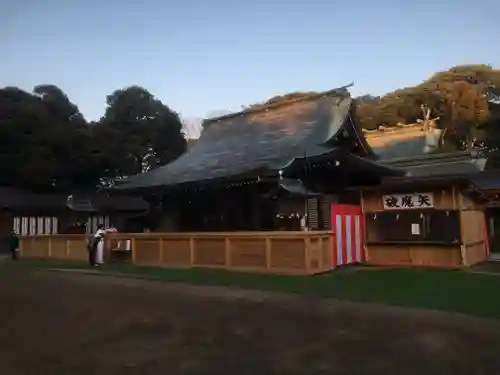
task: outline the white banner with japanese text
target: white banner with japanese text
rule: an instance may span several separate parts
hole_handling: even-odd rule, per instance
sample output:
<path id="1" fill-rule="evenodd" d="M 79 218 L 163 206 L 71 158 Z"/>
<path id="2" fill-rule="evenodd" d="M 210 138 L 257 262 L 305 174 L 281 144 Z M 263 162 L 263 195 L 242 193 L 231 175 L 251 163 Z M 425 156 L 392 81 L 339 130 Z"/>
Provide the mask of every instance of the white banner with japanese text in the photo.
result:
<path id="1" fill-rule="evenodd" d="M 433 193 L 412 193 L 410 194 L 393 194 L 383 195 L 383 206 L 384 210 L 400 210 L 415 209 L 419 209 L 434 208 Z"/>

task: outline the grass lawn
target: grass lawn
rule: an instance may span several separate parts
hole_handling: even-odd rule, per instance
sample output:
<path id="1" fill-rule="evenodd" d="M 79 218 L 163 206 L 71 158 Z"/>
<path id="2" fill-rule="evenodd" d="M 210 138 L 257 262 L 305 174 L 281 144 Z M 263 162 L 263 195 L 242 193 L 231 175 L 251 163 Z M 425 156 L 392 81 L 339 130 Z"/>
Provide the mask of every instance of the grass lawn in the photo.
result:
<path id="1" fill-rule="evenodd" d="M 385 269 L 361 268 L 347 272 L 339 271 L 313 276 L 289 276 L 242 273 L 201 269 L 171 269 L 140 267 L 122 264 L 110 264 L 99 268 L 97 273 L 110 273 L 133 277 L 149 278 L 169 282 L 178 282 L 202 285 L 223 286 L 271 291 L 297 293 L 302 295 L 330 297 L 352 301 L 394 305 L 452 311 L 478 316 L 500 318 L 500 275 L 476 274 L 460 271 L 428 269 Z M 14 263 L 7 260 L 0 263 L 0 279 L 2 272 L 55 268 L 89 269 L 84 262 L 77 262 L 46 260 L 24 260 Z"/>

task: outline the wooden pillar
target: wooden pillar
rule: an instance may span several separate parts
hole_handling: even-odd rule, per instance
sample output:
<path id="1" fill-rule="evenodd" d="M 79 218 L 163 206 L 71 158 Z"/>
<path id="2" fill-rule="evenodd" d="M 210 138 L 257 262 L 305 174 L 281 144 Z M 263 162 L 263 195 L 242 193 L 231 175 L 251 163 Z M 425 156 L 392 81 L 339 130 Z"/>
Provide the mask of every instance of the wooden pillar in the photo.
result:
<path id="1" fill-rule="evenodd" d="M 231 248 L 231 244 L 230 239 L 231 238 L 227 237 L 225 239 L 225 266 L 229 269 L 232 265 Z"/>
<path id="2" fill-rule="evenodd" d="M 460 239 L 462 243 L 460 247 L 461 261 L 461 265 L 465 266 L 467 263 L 465 239 L 465 233 L 467 229 L 465 226 L 464 213 L 464 205 L 462 193 L 458 190 L 458 199 L 459 219 L 460 235 Z M 454 197 L 455 188 L 451 191 Z M 457 204 L 453 198 L 453 205 Z"/>
<path id="3" fill-rule="evenodd" d="M 266 263 L 266 269 L 270 269 L 272 265 L 272 259 L 271 261 L 272 251 L 272 246 L 271 239 L 270 237 L 266 237 L 265 240 L 265 247 L 266 259 L 265 257 Z"/>
<path id="4" fill-rule="evenodd" d="M 136 256 L 137 250 L 136 245 L 136 241 L 135 237 L 133 237 L 131 243 L 131 257 L 132 263 L 136 264 Z"/>
<path id="5" fill-rule="evenodd" d="M 164 254 L 163 256 L 164 244 L 163 239 L 160 235 L 159 240 L 159 259 L 160 265 L 163 265 L 164 261 Z"/>
<path id="6" fill-rule="evenodd" d="M 189 243 L 190 261 L 190 265 L 193 266 L 194 266 L 195 260 L 195 252 L 194 245 L 195 247 L 194 239 L 195 238 L 191 237 L 189 239 Z"/>
<path id="7" fill-rule="evenodd" d="M 47 253 L 48 258 L 51 258 L 52 256 L 52 238 L 54 237 L 50 236 L 48 238 L 48 245 L 47 243 L 48 249 L 48 255 Z"/>
<path id="8" fill-rule="evenodd" d="M 304 239 L 304 268 L 305 270 L 309 270 L 311 261 L 310 256 L 310 237 L 308 236 L 307 235 Z"/>

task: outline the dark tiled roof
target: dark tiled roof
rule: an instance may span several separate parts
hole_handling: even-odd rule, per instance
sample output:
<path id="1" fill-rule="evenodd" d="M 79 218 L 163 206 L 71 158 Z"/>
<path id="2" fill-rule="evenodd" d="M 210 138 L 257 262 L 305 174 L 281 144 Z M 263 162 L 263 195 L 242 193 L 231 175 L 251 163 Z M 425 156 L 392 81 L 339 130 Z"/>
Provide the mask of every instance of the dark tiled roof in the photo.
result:
<path id="1" fill-rule="evenodd" d="M 471 159 L 467 160 L 460 160 L 429 164 L 425 164 L 416 166 L 408 167 L 406 169 L 409 176 L 433 176 L 456 175 L 466 175 L 481 172 L 484 168 L 484 159 L 477 160 L 475 159 Z"/>
<path id="2" fill-rule="evenodd" d="M 255 176 L 259 174 L 278 170 L 289 166 L 296 158 L 311 157 L 332 152 L 337 147 L 330 141 L 341 132 L 349 117 L 352 101 L 346 89 L 342 88 L 314 96 L 225 116 L 207 121 L 204 125 L 204 131 L 195 145 L 179 158 L 170 164 L 130 178 L 121 182 L 115 186 L 114 190 L 123 190 L 164 186 L 241 176 L 246 174 Z"/>
<path id="3" fill-rule="evenodd" d="M 287 178 L 283 178 L 280 182 L 280 187 L 289 193 L 293 195 L 302 196 L 315 196 L 320 194 L 315 192 L 314 192 L 308 189 L 300 180 Z"/>
<path id="4" fill-rule="evenodd" d="M 109 196 L 104 193 L 96 193 L 85 196 L 79 197 L 72 196 L 77 199 L 72 199 L 73 202 L 70 203 L 71 199 L 66 198 L 66 204 L 68 207 L 77 211 L 103 212 L 122 211 L 145 211 L 149 209 L 149 204 L 141 198 L 137 197 L 123 196 Z"/>
<path id="5" fill-rule="evenodd" d="M 441 153 L 426 155 L 419 157 L 393 160 L 384 162 L 384 164 L 407 171 L 405 175 L 415 177 L 453 175 L 465 175 L 480 172 L 484 170 L 486 163 L 486 159 L 478 154 L 473 156 L 469 152 L 463 151 L 455 152 Z"/>
<path id="6" fill-rule="evenodd" d="M 396 159 L 410 158 L 419 157 L 424 155 L 425 137 L 423 136 L 418 136 L 411 139 L 399 141 L 395 141 L 388 144 L 382 147 L 374 147 L 372 148 L 378 159 L 382 161 L 388 161 Z"/>
<path id="7" fill-rule="evenodd" d="M 421 158 L 427 155 L 431 155 L 449 152 L 443 148 L 441 136 L 443 131 L 439 129 L 435 129 L 430 133 L 424 133 L 418 124 L 401 127 L 396 127 L 383 131 L 370 132 L 367 134 L 368 142 L 371 146 L 378 160 L 382 162 L 391 162 L 395 160 L 404 160 L 408 159 Z M 433 139 L 435 143 L 433 147 L 426 147 L 428 142 L 432 143 Z"/>
<path id="8" fill-rule="evenodd" d="M 60 209 L 64 207 L 65 205 L 66 196 L 58 194 L 39 194 L 10 187 L 0 187 L 0 208 L 4 209 L 19 208 L 31 208 L 34 210 L 45 210 Z"/>
<path id="9" fill-rule="evenodd" d="M 486 162 L 485 158 L 475 156 L 465 151 L 450 151 L 451 146 L 443 143 L 439 130 L 435 130 L 435 134 L 429 134 L 421 131 L 420 125 L 390 129 L 383 132 L 370 132 L 367 137 L 370 144 L 380 163 L 389 166 L 406 170 L 407 176 L 418 177 L 428 177 L 448 175 L 466 175 L 476 173 L 484 170 Z"/>
<path id="10" fill-rule="evenodd" d="M 92 193 L 83 198 L 76 199 L 73 205 L 68 203 L 68 194 L 42 193 L 36 193 L 9 187 L 0 187 L 0 209 L 19 209 L 35 211 L 59 211 L 70 208 L 79 211 L 95 212 L 130 211 L 144 211 L 149 209 L 149 204 L 141 198 L 136 197 L 118 196 L 109 196 L 103 193 Z"/>
<path id="11" fill-rule="evenodd" d="M 439 175 L 429 176 L 417 176 L 395 177 L 391 177 L 383 178 L 381 184 L 376 186 L 362 187 L 362 190 L 377 190 L 396 191 L 394 190 L 408 191 L 408 189 L 417 189 L 436 188 L 454 186 L 470 186 L 470 181 L 465 175 L 450 175 L 446 176 Z"/>
<path id="12" fill-rule="evenodd" d="M 491 171 L 483 173 L 472 178 L 472 181 L 475 186 L 481 190 L 487 191 L 488 190 L 500 190 L 500 170 L 495 171 Z"/>

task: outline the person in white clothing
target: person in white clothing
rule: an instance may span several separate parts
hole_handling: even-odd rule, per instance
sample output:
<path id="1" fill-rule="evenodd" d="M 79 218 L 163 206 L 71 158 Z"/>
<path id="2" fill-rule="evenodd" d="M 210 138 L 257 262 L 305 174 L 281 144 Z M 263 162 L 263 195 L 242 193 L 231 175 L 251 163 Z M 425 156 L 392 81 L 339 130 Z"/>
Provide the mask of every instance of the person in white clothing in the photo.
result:
<path id="1" fill-rule="evenodd" d="M 97 226 L 97 230 L 94 236 L 97 244 L 96 247 L 96 264 L 102 264 L 104 263 L 103 259 L 104 249 L 104 239 L 106 232 L 103 225 L 101 224 Z"/>

